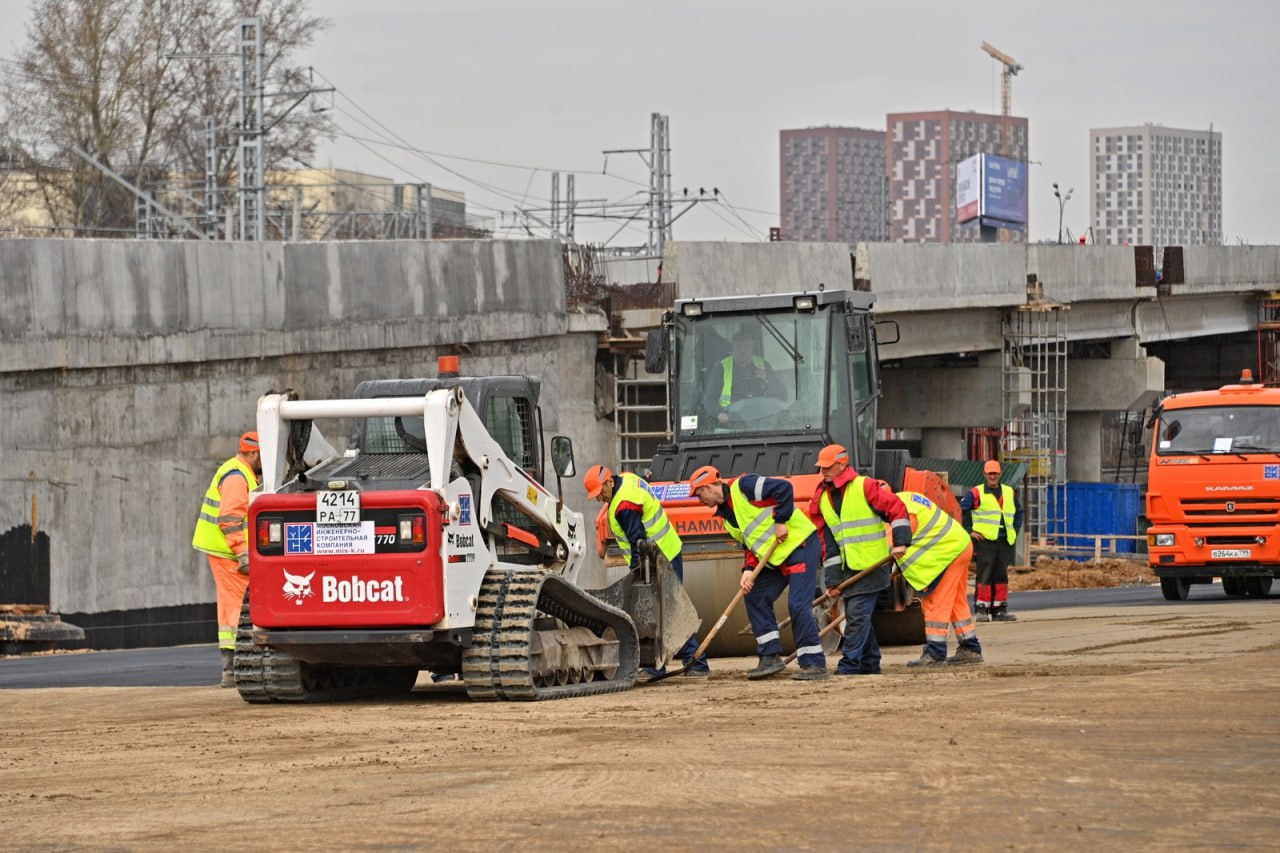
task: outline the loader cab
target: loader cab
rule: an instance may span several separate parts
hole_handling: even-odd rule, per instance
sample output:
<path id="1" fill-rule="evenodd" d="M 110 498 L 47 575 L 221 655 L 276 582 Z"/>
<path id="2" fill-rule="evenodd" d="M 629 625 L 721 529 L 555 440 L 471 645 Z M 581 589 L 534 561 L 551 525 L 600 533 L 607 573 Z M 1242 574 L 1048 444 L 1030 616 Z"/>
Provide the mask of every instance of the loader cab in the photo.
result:
<path id="1" fill-rule="evenodd" d="M 535 480 L 542 483 L 541 423 L 538 405 L 540 384 L 536 377 L 503 375 L 482 377 L 442 376 L 434 378 L 368 380 L 360 383 L 355 390 L 355 398 L 397 397 L 406 396 L 422 397 L 435 388 L 461 386 L 467 399 L 480 415 L 487 430 L 507 455 Z M 369 454 L 391 454 L 420 452 L 424 447 L 424 425 L 421 418 L 370 417 L 356 422 L 349 445 Z"/>
<path id="2" fill-rule="evenodd" d="M 652 476 L 658 480 L 681 480 L 700 464 L 715 464 L 724 472 L 767 471 L 776 474 L 812 474 L 819 448 L 829 443 L 840 443 L 852 451 L 858 471 L 870 473 L 875 460 L 875 429 L 879 379 L 871 294 L 846 290 L 821 290 L 810 292 L 679 300 L 647 347 L 646 366 L 667 372 L 673 445 L 659 447 Z"/>

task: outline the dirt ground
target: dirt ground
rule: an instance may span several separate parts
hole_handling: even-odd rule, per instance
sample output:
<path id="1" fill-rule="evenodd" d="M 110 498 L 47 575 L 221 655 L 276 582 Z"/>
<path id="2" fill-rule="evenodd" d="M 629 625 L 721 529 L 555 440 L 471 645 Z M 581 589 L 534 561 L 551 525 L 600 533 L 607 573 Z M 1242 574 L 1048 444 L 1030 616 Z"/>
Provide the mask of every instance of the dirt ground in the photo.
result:
<path id="1" fill-rule="evenodd" d="M 454 685 L 421 683 L 407 699 L 328 706 L 250 706 L 218 687 L 0 690 L 4 750 L 0 754 L 0 835 L 8 849 L 51 850 L 295 849 L 772 850 L 885 849 L 1275 849 L 1280 775 L 1280 599 L 1162 602 L 1152 587 L 1153 606 L 1029 611 L 1019 622 L 980 625 L 987 665 L 917 673 L 904 666 L 919 648 L 887 649 L 884 675 L 814 683 L 745 681 L 746 659 L 716 660 L 710 680 L 676 680 L 605 697 L 541 703 L 473 703 Z"/>

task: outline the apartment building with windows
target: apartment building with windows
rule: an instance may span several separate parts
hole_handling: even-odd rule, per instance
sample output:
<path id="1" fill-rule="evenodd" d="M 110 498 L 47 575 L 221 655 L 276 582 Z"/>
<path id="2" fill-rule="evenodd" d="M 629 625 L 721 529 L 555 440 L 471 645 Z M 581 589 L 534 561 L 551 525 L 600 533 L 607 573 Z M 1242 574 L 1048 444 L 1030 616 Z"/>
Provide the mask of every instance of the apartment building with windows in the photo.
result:
<path id="1" fill-rule="evenodd" d="M 1090 219 L 1095 243 L 1107 245 L 1220 245 L 1222 241 L 1222 168 L 1221 133 L 1205 130 L 1174 129 L 1151 123 L 1138 126 L 1090 130 L 1090 176 L 1091 198 Z"/>
<path id="2" fill-rule="evenodd" d="M 780 199 L 782 239 L 790 241 L 853 243 L 886 240 L 885 155 L 885 131 L 829 126 L 780 131 Z"/>
<path id="3" fill-rule="evenodd" d="M 888 175 L 891 241 L 944 243 L 980 241 L 980 227 L 976 220 L 963 224 L 956 223 L 955 196 L 955 165 L 973 155 L 981 153 L 993 154 L 1024 163 L 1028 161 L 1029 122 L 1026 118 L 984 114 L 968 111 L 941 110 L 925 112 L 895 113 L 887 115 L 886 164 Z M 1008 240 L 1024 242 L 1026 232 L 1000 232 Z"/>

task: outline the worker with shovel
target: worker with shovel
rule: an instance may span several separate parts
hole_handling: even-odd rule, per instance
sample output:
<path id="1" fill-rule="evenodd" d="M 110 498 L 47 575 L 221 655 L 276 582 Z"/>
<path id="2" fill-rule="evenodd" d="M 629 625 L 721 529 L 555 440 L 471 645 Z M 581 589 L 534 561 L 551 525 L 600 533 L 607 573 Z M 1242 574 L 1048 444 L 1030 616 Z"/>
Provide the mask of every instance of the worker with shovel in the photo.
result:
<path id="1" fill-rule="evenodd" d="M 747 473 L 725 482 L 716 468 L 707 464 L 694 472 L 689 482 L 691 492 L 704 506 L 712 507 L 729 534 L 746 549 L 745 563 L 740 585 L 744 592 L 748 616 L 757 642 L 759 662 L 746 676 L 754 681 L 780 673 L 787 667 L 781 658 L 781 644 L 773 604 L 786 587 L 800 671 L 791 676 L 796 680 L 823 680 L 829 677 L 812 607 L 821 552 L 816 530 L 804 511 L 794 506 L 794 491 L 789 481 Z"/>
<path id="2" fill-rule="evenodd" d="M 823 563 L 825 583 L 831 596 L 843 594 L 845 625 L 841 659 L 836 669 L 836 675 L 880 675 L 881 652 L 872 623 L 872 614 L 881 591 L 890 585 L 892 564 L 887 557 L 902 558 L 911 542 L 911 523 L 907 507 L 886 483 L 860 475 L 849 464 L 849 454 L 845 447 L 832 443 L 821 450 L 817 462 L 823 481 L 810 501 L 808 514 L 820 531 L 826 557 Z M 840 583 L 842 573 L 857 573 L 879 564 L 876 568 L 841 591 L 835 589 Z M 883 528 L 886 523 L 890 525 L 893 540 L 891 546 Z"/>
<path id="3" fill-rule="evenodd" d="M 916 592 L 923 611 L 926 642 L 920 658 L 908 662 L 909 668 L 929 667 L 944 664 L 980 664 L 984 661 L 974 622 L 967 598 L 968 567 L 973 554 L 973 543 L 962 525 L 923 494 L 903 490 L 898 495 L 910 513 L 912 529 L 912 543 L 898 564 L 903 577 Z M 948 632 L 953 629 L 959 646 L 952 658 L 947 657 Z"/>
<path id="4" fill-rule="evenodd" d="M 608 524 L 620 551 L 633 571 L 637 569 L 642 544 L 646 539 L 665 556 L 677 578 L 683 583 L 682 541 L 671 523 L 660 502 L 651 493 L 647 482 L 633 473 L 621 472 L 615 475 L 605 465 L 594 465 L 584 474 L 584 486 L 589 497 L 607 505 Z M 700 643 L 695 632 L 674 655 L 684 664 L 685 676 L 710 676 L 710 671 L 706 656 L 694 657 Z M 651 679 L 666 674 L 664 666 L 659 668 L 645 667 L 641 673 Z"/>

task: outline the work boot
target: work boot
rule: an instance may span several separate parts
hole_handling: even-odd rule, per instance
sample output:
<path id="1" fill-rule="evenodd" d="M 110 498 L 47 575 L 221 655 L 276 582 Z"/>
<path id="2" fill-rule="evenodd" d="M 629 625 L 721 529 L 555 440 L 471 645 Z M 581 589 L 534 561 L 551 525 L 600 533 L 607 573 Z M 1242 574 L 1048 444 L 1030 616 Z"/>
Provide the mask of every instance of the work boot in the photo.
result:
<path id="1" fill-rule="evenodd" d="M 913 668 L 938 666 L 943 665 L 948 661 L 942 658 L 937 658 L 931 655 L 927 652 L 923 652 L 919 658 L 909 661 L 906 666 Z"/>
<path id="2" fill-rule="evenodd" d="M 819 681 L 829 679 L 829 674 L 825 666 L 817 665 L 812 666 L 802 666 L 799 671 L 795 673 L 791 676 L 792 680 L 803 681 Z"/>
<path id="3" fill-rule="evenodd" d="M 778 654 L 772 654 L 760 656 L 758 665 L 747 673 L 748 680 L 758 680 L 770 677 L 785 670 L 785 665 Z"/>
<path id="4" fill-rule="evenodd" d="M 228 649 L 220 649 L 221 655 L 222 666 L 220 687 L 224 688 L 235 687 L 234 670 L 234 650 Z"/>
<path id="5" fill-rule="evenodd" d="M 986 607 L 979 607 L 975 609 L 974 618 L 976 622 L 989 622 L 992 618 L 990 613 Z"/>
<path id="6" fill-rule="evenodd" d="M 992 621 L 1003 622 L 1008 622 L 1017 621 L 1017 616 L 1009 612 L 1004 608 L 996 609 L 991 617 Z"/>
<path id="7" fill-rule="evenodd" d="M 945 661 L 946 664 L 955 665 L 980 664 L 985 661 L 981 653 L 967 647 L 961 647 L 957 649 L 956 653 Z"/>

